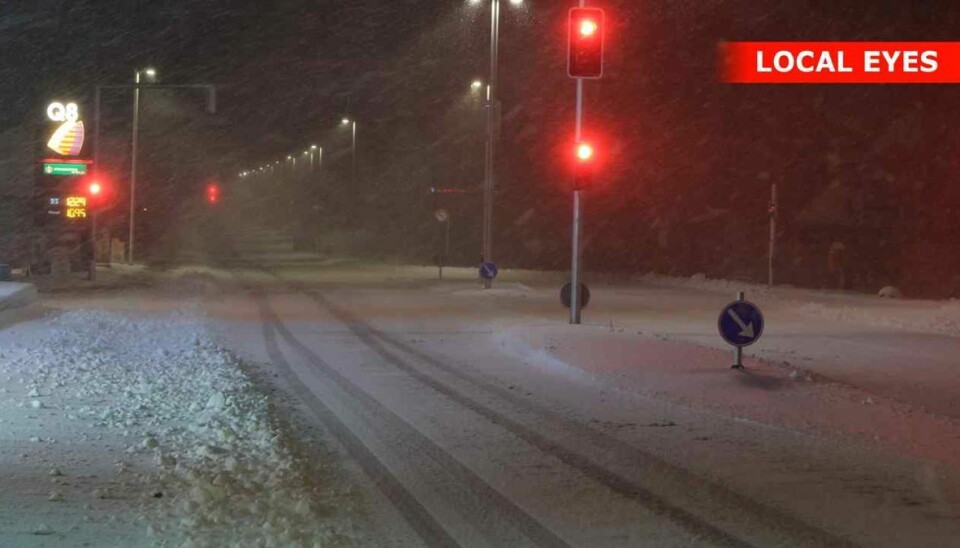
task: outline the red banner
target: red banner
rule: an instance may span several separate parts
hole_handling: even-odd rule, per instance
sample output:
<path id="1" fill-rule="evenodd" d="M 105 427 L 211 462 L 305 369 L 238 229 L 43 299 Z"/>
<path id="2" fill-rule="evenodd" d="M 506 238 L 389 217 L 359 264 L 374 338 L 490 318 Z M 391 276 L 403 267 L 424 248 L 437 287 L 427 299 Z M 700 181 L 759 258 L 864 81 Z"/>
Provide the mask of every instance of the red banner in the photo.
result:
<path id="1" fill-rule="evenodd" d="M 721 80 L 728 83 L 751 84 L 931 84 L 960 83 L 960 42 L 728 42 L 719 44 Z"/>

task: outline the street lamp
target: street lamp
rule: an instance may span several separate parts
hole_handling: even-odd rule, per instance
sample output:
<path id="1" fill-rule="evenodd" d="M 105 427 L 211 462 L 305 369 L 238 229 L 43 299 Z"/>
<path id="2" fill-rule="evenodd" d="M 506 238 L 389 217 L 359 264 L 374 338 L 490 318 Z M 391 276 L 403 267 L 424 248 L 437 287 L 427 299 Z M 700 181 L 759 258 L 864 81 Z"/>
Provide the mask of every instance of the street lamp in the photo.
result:
<path id="1" fill-rule="evenodd" d="M 490 74 L 487 88 L 486 115 L 486 141 L 483 213 L 483 237 L 482 262 L 491 262 L 493 258 L 492 233 L 493 217 L 493 194 L 495 186 L 495 130 L 498 101 L 498 67 L 499 45 L 500 11 L 500 0 L 491 0 Z M 489 280 L 484 280 L 484 288 L 490 288 L 493 283 Z M 512 5 L 522 5 L 522 0 L 509 0 Z M 481 0 L 471 0 L 471 4 L 479 4 Z"/>
<path id="2" fill-rule="evenodd" d="M 137 175 L 138 143 L 139 111 L 140 88 L 141 80 L 144 76 L 151 81 L 155 79 L 157 74 L 155 69 L 151 68 L 141 70 L 137 69 L 135 72 L 135 80 L 133 114 L 130 190 L 129 224 L 128 243 L 128 264 L 132 264 L 134 260 L 135 210 L 135 202 Z"/>
<path id="3" fill-rule="evenodd" d="M 352 135 L 351 153 L 352 157 L 352 185 L 356 190 L 357 186 L 357 122 L 348 118 L 344 118 L 340 121 L 342 126 L 350 126 Z"/>

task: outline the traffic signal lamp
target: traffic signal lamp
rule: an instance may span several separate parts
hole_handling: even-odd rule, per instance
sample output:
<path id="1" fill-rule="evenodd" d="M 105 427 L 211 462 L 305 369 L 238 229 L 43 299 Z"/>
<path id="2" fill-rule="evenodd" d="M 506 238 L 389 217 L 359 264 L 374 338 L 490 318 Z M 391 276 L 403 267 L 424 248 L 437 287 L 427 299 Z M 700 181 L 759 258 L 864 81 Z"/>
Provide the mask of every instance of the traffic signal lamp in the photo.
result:
<path id="1" fill-rule="evenodd" d="M 572 8 L 569 13 L 569 39 L 568 72 L 571 77 L 576 78 L 598 79 L 603 75 L 604 40 L 604 10 L 595 8 Z"/>
<path id="2" fill-rule="evenodd" d="M 575 161 L 574 190 L 585 190 L 593 186 L 595 163 L 595 152 L 593 146 L 589 143 L 582 142 L 577 144 L 575 152 Z"/>
<path id="3" fill-rule="evenodd" d="M 108 183 L 98 177 L 89 177 L 82 180 L 80 186 L 73 191 L 78 195 L 85 197 L 88 205 L 93 210 L 101 210 L 108 207 L 113 198 L 112 193 L 113 189 Z"/>
<path id="4" fill-rule="evenodd" d="M 209 183 L 206 187 L 205 193 L 207 202 L 212 205 L 216 205 L 220 201 L 220 197 L 221 193 L 219 185 L 215 183 Z"/>

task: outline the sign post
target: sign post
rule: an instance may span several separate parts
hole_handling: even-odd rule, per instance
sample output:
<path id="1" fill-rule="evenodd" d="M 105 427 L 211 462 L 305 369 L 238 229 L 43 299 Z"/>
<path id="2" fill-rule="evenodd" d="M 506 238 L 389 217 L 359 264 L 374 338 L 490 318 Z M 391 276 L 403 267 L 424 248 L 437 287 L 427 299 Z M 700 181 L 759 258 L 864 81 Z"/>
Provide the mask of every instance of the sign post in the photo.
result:
<path id="1" fill-rule="evenodd" d="M 451 221 L 449 212 L 445 209 L 439 209 L 435 212 L 435 216 L 439 223 L 444 224 L 444 237 L 438 263 L 439 272 L 438 279 L 443 281 L 443 269 L 449 253 L 450 231 L 450 227 Z"/>
<path id="2" fill-rule="evenodd" d="M 743 347 L 749 346 L 757 342 L 762 337 L 765 323 L 761 310 L 754 304 L 745 300 L 745 295 L 743 291 L 737 293 L 737 300 L 724 307 L 718 318 L 718 330 L 722 338 L 729 344 L 735 347 L 735 362 L 731 368 L 741 370 L 745 368 L 742 363 Z"/>
<path id="3" fill-rule="evenodd" d="M 768 212 L 770 220 L 769 252 L 768 257 L 768 287 L 774 286 L 774 261 L 776 245 L 776 225 L 778 213 L 777 186 L 774 182 L 771 186 L 771 201 L 768 208 Z"/>

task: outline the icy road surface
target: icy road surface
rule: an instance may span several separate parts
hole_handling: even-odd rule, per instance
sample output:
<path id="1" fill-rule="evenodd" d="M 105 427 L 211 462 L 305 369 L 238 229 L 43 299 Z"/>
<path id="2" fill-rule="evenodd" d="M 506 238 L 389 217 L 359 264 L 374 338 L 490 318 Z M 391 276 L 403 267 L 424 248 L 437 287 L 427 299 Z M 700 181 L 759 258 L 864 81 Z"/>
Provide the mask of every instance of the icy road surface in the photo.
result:
<path id="1" fill-rule="evenodd" d="M 243 264 L 165 274 L 169 283 L 125 293 L 59 294 L 44 303 L 66 313 L 47 322 L 80 322 L 64 343 L 95 349 L 99 324 L 119 333 L 132 349 L 145 337 L 152 349 L 136 360 L 136 374 L 106 367 L 103 394 L 125 385 L 78 423 L 118 437 L 123 458 L 145 469 L 144 488 L 126 487 L 127 497 L 140 498 L 113 521 L 149 528 L 150 534 L 209 538 L 225 524 L 238 535 L 258 534 L 242 525 L 270 521 L 266 530 L 303 542 L 308 537 L 343 544 L 401 546 L 692 546 L 954 545 L 959 536 L 957 467 L 960 445 L 952 361 L 960 349 L 949 327 L 922 335 L 901 317 L 931 318 L 926 309 L 950 318 L 950 305 L 878 302 L 869 297 L 748 288 L 768 315 L 768 334 L 750 353 L 745 373 L 728 370 L 730 356 L 715 336 L 716 313 L 732 297 L 729 285 L 650 278 L 629 284 L 596 284 L 584 327 L 569 327 L 557 302 L 555 275 L 508 272 L 492 292 L 478 289 L 472 272 L 452 270 L 448 282 L 433 282 L 434 270 L 314 260 L 262 269 Z M 170 386 L 183 401 L 162 429 L 134 411 L 101 419 L 95 414 L 140 402 L 143 383 L 160 382 L 168 345 L 175 361 L 193 351 L 204 356 L 194 382 Z M 170 490 L 170 505 L 152 512 L 152 481 Z M 228 403 L 213 424 L 207 416 L 220 407 L 218 393 L 252 411 L 232 415 Z M 232 485 L 259 505 L 233 504 L 234 493 L 213 488 Z M 227 466 L 240 453 L 254 461 L 241 469 Z M 218 509 L 212 520 L 193 513 L 207 507 Z M 70 406 L 92 405 L 88 393 Z M 36 493 L 37 509 L 52 504 Z M 12 382 L 27 375 L 11 368 Z M 898 356 L 916 357 L 907 368 Z"/>

